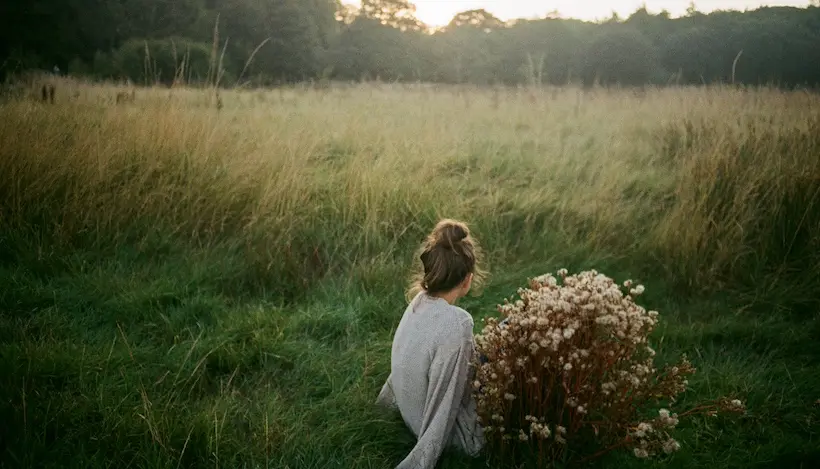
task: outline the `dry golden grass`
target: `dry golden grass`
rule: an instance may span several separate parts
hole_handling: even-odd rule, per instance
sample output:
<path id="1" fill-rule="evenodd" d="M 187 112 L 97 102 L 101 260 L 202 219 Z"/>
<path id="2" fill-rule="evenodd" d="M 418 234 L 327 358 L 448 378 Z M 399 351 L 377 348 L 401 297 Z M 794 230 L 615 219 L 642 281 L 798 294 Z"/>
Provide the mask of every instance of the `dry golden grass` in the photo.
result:
<path id="1" fill-rule="evenodd" d="M 817 239 L 797 239 L 817 227 L 820 162 L 820 97 L 802 92 L 721 88 L 648 90 L 640 93 L 624 90 L 490 90 L 428 86 L 356 86 L 322 90 L 295 88 L 270 91 L 220 91 L 223 108 L 217 111 L 211 92 L 189 89 L 138 89 L 134 103 L 112 104 L 121 88 L 66 82 L 58 86 L 59 105 L 49 106 L 29 100 L 8 102 L 0 107 L 0 172 L 4 177 L 4 217 L 7 223 L 49 222 L 43 230 L 71 240 L 78 235 L 109 239 L 144 235 L 154 228 L 203 243 L 225 238 L 243 242 L 268 270 L 282 263 L 282 248 L 303 239 L 297 262 L 313 256 L 322 265 L 346 268 L 358 260 L 388 255 L 408 230 L 421 232 L 438 216 L 453 216 L 475 221 L 498 253 L 546 252 L 545 240 L 624 257 L 648 255 L 674 277 L 690 285 L 706 285 L 743 267 L 764 248 L 768 267 L 798 242 L 809 248 Z M 773 230 L 783 229 L 781 246 L 770 245 Z"/>

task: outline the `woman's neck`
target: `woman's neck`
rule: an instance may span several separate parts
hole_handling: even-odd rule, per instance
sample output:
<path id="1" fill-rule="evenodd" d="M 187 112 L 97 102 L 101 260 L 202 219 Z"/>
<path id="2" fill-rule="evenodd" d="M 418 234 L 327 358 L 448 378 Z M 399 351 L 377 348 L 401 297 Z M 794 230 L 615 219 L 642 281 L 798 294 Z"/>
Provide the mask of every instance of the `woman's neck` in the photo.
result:
<path id="1" fill-rule="evenodd" d="M 445 300 L 449 305 L 455 305 L 456 301 L 459 299 L 459 295 L 457 291 L 449 291 L 451 292 L 446 292 L 434 294 L 430 295 L 431 297 Z"/>

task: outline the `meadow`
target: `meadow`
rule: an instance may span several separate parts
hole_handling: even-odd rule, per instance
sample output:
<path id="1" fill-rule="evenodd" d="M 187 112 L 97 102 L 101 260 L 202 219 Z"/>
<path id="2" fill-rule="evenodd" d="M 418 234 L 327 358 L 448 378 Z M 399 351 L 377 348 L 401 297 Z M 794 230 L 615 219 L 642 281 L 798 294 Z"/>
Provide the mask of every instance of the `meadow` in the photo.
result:
<path id="1" fill-rule="evenodd" d="M 415 441 L 398 417 L 373 405 L 389 369 L 392 332 L 400 319 L 416 246 L 441 216 L 467 220 L 488 255 L 489 282 L 461 305 L 479 318 L 497 314 L 495 307 L 536 274 L 594 268 L 620 280 L 630 278 L 647 286 L 640 303 L 661 313 L 661 324 L 652 339 L 661 364 L 687 354 L 698 371 L 680 405 L 730 394 L 742 396 L 750 412 L 738 421 L 697 417 L 680 425 L 681 452 L 651 463 L 617 452 L 595 463 L 604 467 L 810 468 L 820 466 L 820 95 L 799 91 L 726 87 L 629 90 L 527 89 L 384 85 L 220 91 L 147 88 L 116 104 L 125 87 L 58 82 L 56 105 L 10 96 L 0 99 L 0 425 L 0 467 L 108 467 L 389 468 L 401 461 Z M 486 467 L 484 462 L 446 452 L 441 468 Z"/>

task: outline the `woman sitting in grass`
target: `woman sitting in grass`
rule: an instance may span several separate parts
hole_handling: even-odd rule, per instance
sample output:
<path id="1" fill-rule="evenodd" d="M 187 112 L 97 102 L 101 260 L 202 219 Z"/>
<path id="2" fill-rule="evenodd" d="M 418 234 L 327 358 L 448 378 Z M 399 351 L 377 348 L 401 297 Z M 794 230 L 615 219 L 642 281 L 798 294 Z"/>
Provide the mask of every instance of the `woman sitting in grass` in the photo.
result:
<path id="1" fill-rule="evenodd" d="M 451 445 L 471 455 L 478 454 L 484 443 L 483 431 L 477 421 L 476 407 L 470 387 L 472 380 L 471 360 L 474 352 L 473 331 L 474 322 L 470 314 L 455 305 L 456 301 L 467 294 L 474 279 L 480 275 L 477 266 L 478 248 L 465 224 L 450 220 L 439 222 L 422 247 L 420 257 L 423 269 L 418 275 L 408 295 L 412 299 L 405 311 L 395 334 L 392 346 L 391 372 L 378 397 L 379 404 L 399 409 L 404 421 L 417 437 L 417 443 L 409 455 L 398 465 L 397 469 L 434 468 L 444 448 Z"/>

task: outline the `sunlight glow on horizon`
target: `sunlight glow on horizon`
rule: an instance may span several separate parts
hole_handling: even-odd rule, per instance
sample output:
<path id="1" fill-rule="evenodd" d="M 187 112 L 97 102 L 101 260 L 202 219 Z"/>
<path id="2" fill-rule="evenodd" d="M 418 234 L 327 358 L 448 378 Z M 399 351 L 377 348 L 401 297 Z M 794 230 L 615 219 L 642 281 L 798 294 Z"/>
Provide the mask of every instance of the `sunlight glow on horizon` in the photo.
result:
<path id="1" fill-rule="evenodd" d="M 434 27 L 447 25 L 456 13 L 483 8 L 505 21 L 522 18 L 543 18 L 549 13 L 557 10 L 560 16 L 566 18 L 574 18 L 591 21 L 609 18 L 615 12 L 624 19 L 644 5 L 652 14 L 666 9 L 673 17 L 683 15 L 690 4 L 690 0 L 613 0 L 609 1 L 591 0 L 411 0 L 417 7 L 416 16 L 425 23 Z M 738 10 L 755 9 L 761 6 L 790 6 L 805 7 L 809 5 L 810 1 L 788 0 L 757 1 L 747 0 L 700 0 L 694 2 L 697 10 L 705 13 L 717 10 Z M 344 3 L 359 5 L 359 0 L 343 0 Z"/>

